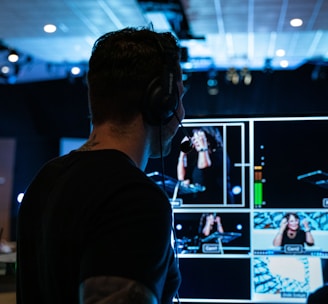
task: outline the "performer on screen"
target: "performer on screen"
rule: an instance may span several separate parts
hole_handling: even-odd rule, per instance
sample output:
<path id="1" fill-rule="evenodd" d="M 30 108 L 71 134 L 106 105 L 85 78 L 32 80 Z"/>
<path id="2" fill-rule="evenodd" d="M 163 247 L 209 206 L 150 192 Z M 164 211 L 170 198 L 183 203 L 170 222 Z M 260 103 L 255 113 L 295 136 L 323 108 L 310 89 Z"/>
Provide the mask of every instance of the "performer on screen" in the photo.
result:
<path id="1" fill-rule="evenodd" d="M 201 238 L 202 238 L 206 237 L 215 232 L 223 233 L 224 229 L 222 225 L 220 216 L 219 216 L 214 213 L 203 213 L 200 219 L 199 230 L 199 234 Z"/>
<path id="2" fill-rule="evenodd" d="M 305 229 L 301 229 L 300 224 L 300 220 L 299 216 L 295 213 L 287 213 L 283 218 L 280 224 L 280 228 L 273 241 L 273 246 L 282 246 L 282 247 L 286 244 L 300 244 L 304 246 L 305 243 L 309 246 L 314 246 L 314 239 L 308 222 L 305 218 L 302 222 Z"/>
<path id="3" fill-rule="evenodd" d="M 205 186 L 206 190 L 195 193 L 191 198 L 186 198 L 187 200 L 191 199 L 195 202 L 206 203 L 223 203 L 224 183 L 224 178 L 226 177 L 227 195 L 227 203 L 231 204 L 234 203 L 234 198 L 231 190 L 230 177 L 230 160 L 228 156 L 226 158 L 226 176 L 224 173 L 224 162 L 223 158 L 224 154 L 223 143 L 222 137 L 219 129 L 209 126 L 198 128 L 193 130 L 192 142 L 194 149 L 188 153 L 180 152 L 177 167 L 177 178 L 182 182 L 182 186 L 187 186 L 191 184 Z M 188 139 L 185 137 L 182 142 Z"/>

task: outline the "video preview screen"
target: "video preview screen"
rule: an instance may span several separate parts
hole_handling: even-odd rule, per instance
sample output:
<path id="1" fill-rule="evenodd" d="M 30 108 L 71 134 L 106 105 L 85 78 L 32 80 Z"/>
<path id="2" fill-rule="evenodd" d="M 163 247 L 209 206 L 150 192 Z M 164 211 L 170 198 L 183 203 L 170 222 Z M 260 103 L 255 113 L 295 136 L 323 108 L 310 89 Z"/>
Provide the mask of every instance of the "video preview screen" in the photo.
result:
<path id="1" fill-rule="evenodd" d="M 189 119 L 183 120 L 184 130 L 180 128 L 172 143 L 171 153 L 163 159 L 150 159 L 145 173 L 168 194 L 173 210 L 174 245 L 182 277 L 182 283 L 179 294 L 182 303 L 292 303 L 305 304 L 308 295 L 328 282 L 328 145 L 326 140 L 328 131 L 328 117 L 268 117 L 270 118 Z M 182 148 L 187 136 L 193 142 L 191 151 L 183 153 Z"/>

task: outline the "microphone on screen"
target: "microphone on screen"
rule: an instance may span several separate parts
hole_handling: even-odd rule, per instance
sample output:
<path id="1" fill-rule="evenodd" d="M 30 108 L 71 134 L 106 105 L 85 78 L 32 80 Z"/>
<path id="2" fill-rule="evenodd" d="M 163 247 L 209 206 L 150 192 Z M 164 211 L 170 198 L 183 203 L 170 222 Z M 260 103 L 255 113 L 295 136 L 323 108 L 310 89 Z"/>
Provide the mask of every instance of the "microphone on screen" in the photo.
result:
<path id="1" fill-rule="evenodd" d="M 193 146 L 192 142 L 190 138 L 187 138 L 189 139 L 181 143 L 180 148 L 181 151 L 185 153 L 188 153 L 192 151 L 193 147 Z M 182 128 L 184 127 L 182 126 L 181 126 Z"/>
<path id="2" fill-rule="evenodd" d="M 185 153 L 187 153 L 191 152 L 194 147 L 191 139 L 187 131 L 183 125 L 176 112 L 177 111 L 174 111 L 174 115 L 178 121 L 181 128 L 184 134 L 187 138 L 186 140 L 182 142 L 180 146 L 180 150 Z"/>

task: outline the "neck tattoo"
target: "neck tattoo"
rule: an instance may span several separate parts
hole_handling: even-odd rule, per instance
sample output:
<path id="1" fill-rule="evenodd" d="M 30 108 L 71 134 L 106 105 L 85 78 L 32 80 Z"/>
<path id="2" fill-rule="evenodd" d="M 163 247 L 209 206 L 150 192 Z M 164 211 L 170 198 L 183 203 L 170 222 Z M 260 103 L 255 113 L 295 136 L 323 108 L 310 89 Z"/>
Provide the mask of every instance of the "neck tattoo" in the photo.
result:
<path id="1" fill-rule="evenodd" d="M 97 141 L 96 140 L 95 135 L 91 138 L 84 144 L 79 148 L 78 147 L 77 151 L 89 151 L 94 150 L 92 149 L 100 143 Z"/>

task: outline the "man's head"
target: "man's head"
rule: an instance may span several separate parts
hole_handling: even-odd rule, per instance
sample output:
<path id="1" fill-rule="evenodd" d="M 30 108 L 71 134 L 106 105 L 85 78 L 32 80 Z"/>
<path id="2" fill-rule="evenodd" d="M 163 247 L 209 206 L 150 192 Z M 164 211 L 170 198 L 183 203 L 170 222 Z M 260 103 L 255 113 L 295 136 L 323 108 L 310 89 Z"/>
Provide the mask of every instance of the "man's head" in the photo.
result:
<path id="1" fill-rule="evenodd" d="M 164 124 L 169 121 L 178 106 L 180 93 L 175 82 L 182 80 L 179 62 L 179 49 L 176 39 L 169 33 L 157 33 L 151 30 L 143 28 L 139 29 L 127 28 L 122 30 L 108 33 L 100 37 L 95 43 L 89 63 L 88 81 L 89 87 L 89 99 L 92 121 L 93 125 L 99 125 L 107 121 L 122 124 L 128 123 L 141 113 L 148 124 L 155 125 Z"/>

